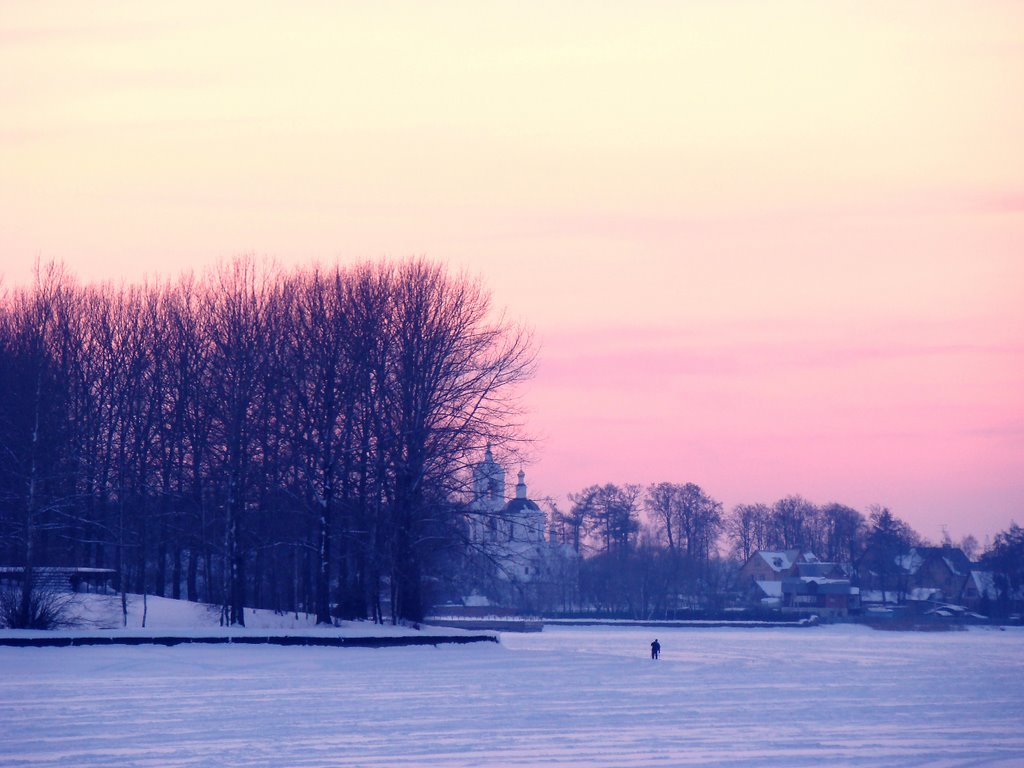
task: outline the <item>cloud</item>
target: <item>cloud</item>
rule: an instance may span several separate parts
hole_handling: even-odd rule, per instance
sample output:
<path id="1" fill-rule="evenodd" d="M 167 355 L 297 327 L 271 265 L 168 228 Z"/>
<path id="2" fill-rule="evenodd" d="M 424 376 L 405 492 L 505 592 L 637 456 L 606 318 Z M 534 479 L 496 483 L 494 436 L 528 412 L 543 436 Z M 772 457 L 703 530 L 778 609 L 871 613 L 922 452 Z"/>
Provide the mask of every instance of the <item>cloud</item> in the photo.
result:
<path id="1" fill-rule="evenodd" d="M 966 429 L 962 431 L 962 434 L 969 437 L 976 437 L 986 439 L 1007 439 L 1024 445 L 1024 420 L 1016 420 L 1005 423 L 993 424 L 985 426 Z"/>
<path id="2" fill-rule="evenodd" d="M 622 328 L 556 334 L 547 338 L 541 357 L 542 374 L 548 382 L 577 381 L 584 377 L 598 386 L 621 386 L 628 383 L 682 377 L 705 377 L 714 378 L 753 377 L 803 370 L 841 370 L 892 362 L 912 363 L 930 358 L 961 362 L 982 357 L 1016 358 L 1024 354 L 1024 344 L 988 344 L 975 342 L 903 339 L 880 334 L 871 342 L 846 337 L 805 339 L 797 337 L 749 339 L 736 338 L 737 327 L 731 328 L 719 338 L 696 331 L 678 330 L 662 327 L 628 329 Z"/>

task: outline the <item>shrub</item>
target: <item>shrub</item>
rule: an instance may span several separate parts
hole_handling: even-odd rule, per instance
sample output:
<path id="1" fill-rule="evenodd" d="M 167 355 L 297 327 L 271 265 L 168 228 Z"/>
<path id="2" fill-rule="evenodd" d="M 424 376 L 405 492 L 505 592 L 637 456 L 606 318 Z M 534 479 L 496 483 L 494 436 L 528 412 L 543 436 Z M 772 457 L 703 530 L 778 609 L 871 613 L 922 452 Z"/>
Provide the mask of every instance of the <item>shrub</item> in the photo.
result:
<path id="1" fill-rule="evenodd" d="M 0 592 L 0 627 L 14 629 L 54 630 L 73 626 L 69 610 L 74 597 L 73 593 L 68 593 L 35 587 L 29 587 L 28 601 L 24 600 L 23 587 L 13 587 Z"/>

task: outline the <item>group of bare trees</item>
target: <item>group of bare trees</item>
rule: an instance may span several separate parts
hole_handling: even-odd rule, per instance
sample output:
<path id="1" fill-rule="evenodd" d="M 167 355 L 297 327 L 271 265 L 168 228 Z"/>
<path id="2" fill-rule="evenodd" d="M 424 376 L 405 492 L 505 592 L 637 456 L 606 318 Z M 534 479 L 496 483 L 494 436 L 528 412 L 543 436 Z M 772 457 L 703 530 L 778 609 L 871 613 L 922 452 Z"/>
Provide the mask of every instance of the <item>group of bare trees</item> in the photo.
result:
<path id="1" fill-rule="evenodd" d="M 836 502 L 818 506 L 796 494 L 768 503 L 739 504 L 728 511 L 697 484 L 661 482 L 649 486 L 598 484 L 569 495 L 569 511 L 552 510 L 552 527 L 561 544 L 571 546 L 581 557 L 572 603 L 583 609 L 639 617 L 670 616 L 676 611 L 697 608 L 717 610 L 736 598 L 743 585 L 736 583 L 739 566 L 758 551 L 800 550 L 827 562 L 842 564 L 855 583 L 869 589 L 905 593 L 912 549 L 931 546 L 920 534 L 886 507 L 874 505 L 865 513 Z M 980 555 L 979 569 L 988 571 L 999 596 L 993 609 L 1007 615 L 1024 600 L 1024 535 L 1014 523 L 982 552 L 972 535 L 955 544 L 946 534 L 938 547 L 961 550 L 971 561 Z"/>
<path id="2" fill-rule="evenodd" d="M 34 566 L 67 565 L 116 568 L 124 590 L 220 603 L 227 623 L 244 624 L 244 606 L 315 611 L 320 622 L 343 615 L 385 617 L 416 619 L 422 615 L 425 585 L 434 581 L 441 554 L 459 546 L 462 517 L 455 503 L 464 469 L 486 442 L 500 444 L 514 438 L 518 423 L 513 387 L 531 373 L 533 355 L 527 333 L 492 314 L 488 293 L 478 283 L 423 260 L 283 271 L 250 258 L 236 258 L 201 276 L 138 286 L 80 285 L 58 266 L 42 268 L 33 287 L 4 294 L 0 311 L 0 561 L 24 567 L 27 584 Z"/>
<path id="3" fill-rule="evenodd" d="M 771 506 L 764 504 L 741 504 L 734 507 L 725 522 L 725 531 L 730 548 L 738 558 L 745 560 L 757 550 L 783 550 L 796 549 L 813 552 L 828 562 L 853 563 L 864 547 L 868 530 L 867 520 L 861 512 L 843 504 L 833 503 L 817 506 L 800 496 L 794 495 L 778 500 Z"/>
<path id="4" fill-rule="evenodd" d="M 626 612 L 635 616 L 662 615 L 699 595 L 701 600 L 718 595 L 725 570 L 716 546 L 724 527 L 723 506 L 697 485 L 662 482 L 645 488 L 635 484 L 614 484 L 594 485 L 569 495 L 569 511 L 553 510 L 552 526 L 557 537 L 584 558 L 578 571 L 579 584 L 576 594 L 578 604 L 593 607 L 600 611 Z"/>
<path id="5" fill-rule="evenodd" d="M 694 560 L 707 560 L 722 551 L 745 561 L 754 551 L 798 549 L 812 551 L 832 562 L 852 562 L 863 548 L 869 528 L 867 518 L 856 509 L 837 503 L 818 506 L 798 495 L 787 496 L 771 505 L 761 503 L 737 505 L 729 512 L 697 484 L 662 482 L 648 486 L 607 484 L 591 486 L 568 496 L 571 506 L 568 512 L 554 511 L 554 523 L 563 541 L 573 544 L 577 551 L 608 553 L 622 550 L 646 538 L 673 552 Z"/>
<path id="6" fill-rule="evenodd" d="M 872 509 L 869 516 L 837 502 L 819 506 L 795 494 L 772 503 L 740 504 L 728 511 L 697 484 L 662 482 L 644 488 L 638 485 L 593 485 L 569 496 L 569 511 L 553 510 L 553 524 L 562 542 L 571 546 L 584 557 L 579 573 L 578 603 L 609 611 L 624 611 L 636 616 L 663 615 L 671 610 L 696 606 L 720 607 L 727 598 L 738 566 L 758 550 L 802 550 L 831 562 L 854 564 L 870 544 L 883 545 L 895 555 L 921 541 L 911 528 L 883 508 Z"/>

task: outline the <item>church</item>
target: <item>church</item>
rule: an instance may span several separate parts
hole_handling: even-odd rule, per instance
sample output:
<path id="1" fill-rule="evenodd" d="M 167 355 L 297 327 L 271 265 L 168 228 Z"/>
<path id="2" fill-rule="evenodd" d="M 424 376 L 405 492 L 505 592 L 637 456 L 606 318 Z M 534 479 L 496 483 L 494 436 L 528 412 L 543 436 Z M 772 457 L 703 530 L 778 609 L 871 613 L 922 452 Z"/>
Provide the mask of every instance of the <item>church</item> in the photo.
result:
<path id="1" fill-rule="evenodd" d="M 493 567 L 498 580 L 517 592 L 516 601 L 526 598 L 528 603 L 548 602 L 540 598 L 550 583 L 565 580 L 567 566 L 575 565 L 577 558 L 572 548 L 558 542 L 553 535 L 548 535 L 547 519 L 543 510 L 528 497 L 524 471 L 519 470 L 514 495 L 511 499 L 506 499 L 506 471 L 494 458 L 489 444 L 483 459 L 472 467 L 472 496 L 469 506 L 468 522 L 470 543 L 482 553 Z"/>

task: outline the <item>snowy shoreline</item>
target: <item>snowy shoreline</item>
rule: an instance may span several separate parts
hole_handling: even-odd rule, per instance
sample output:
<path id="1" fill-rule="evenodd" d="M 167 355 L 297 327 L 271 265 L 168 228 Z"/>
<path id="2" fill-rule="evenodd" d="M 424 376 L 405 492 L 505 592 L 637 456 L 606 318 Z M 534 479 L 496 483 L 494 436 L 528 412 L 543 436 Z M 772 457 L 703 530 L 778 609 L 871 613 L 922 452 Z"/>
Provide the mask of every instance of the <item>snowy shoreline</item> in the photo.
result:
<path id="1" fill-rule="evenodd" d="M 367 648 L 499 642 L 497 633 L 480 628 L 470 631 L 425 625 L 377 624 L 367 621 L 337 621 L 332 625 L 317 624 L 314 614 L 277 612 L 259 609 L 245 608 L 246 627 L 221 625 L 219 606 L 152 596 L 127 595 L 123 612 L 120 595 L 86 594 L 73 595 L 68 607 L 65 627 L 51 630 L 31 629 L 0 629 L 0 647 L 42 647 L 159 645 L 170 646 L 188 644 L 309 646 Z"/>
<path id="2" fill-rule="evenodd" d="M 412 635 L 378 635 L 348 636 L 335 634 L 289 633 L 268 633 L 214 635 L 193 633 L 170 634 L 166 633 L 142 634 L 134 633 L 103 634 L 55 633 L 44 635 L 28 632 L 0 633 L 0 647 L 69 647 L 122 645 L 131 646 L 148 645 L 171 646 L 190 644 L 307 646 L 326 647 L 372 648 L 453 644 L 466 644 L 482 642 L 500 642 L 497 634 L 465 634 L 427 633 Z"/>

